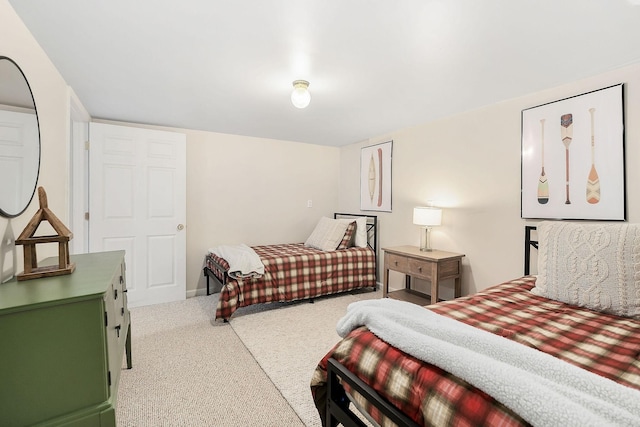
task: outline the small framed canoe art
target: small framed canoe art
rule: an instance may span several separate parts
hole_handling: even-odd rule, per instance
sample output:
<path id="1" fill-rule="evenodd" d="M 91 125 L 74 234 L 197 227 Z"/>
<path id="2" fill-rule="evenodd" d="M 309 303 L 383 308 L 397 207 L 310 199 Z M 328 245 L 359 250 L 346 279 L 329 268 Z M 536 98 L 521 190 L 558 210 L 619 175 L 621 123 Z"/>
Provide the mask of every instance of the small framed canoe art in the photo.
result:
<path id="1" fill-rule="evenodd" d="M 392 148 L 393 140 L 378 144 L 361 148 L 360 181 L 361 191 L 360 196 L 361 204 L 360 209 L 364 211 L 384 211 L 391 212 L 391 193 L 392 187 L 391 182 Z"/>
<path id="2" fill-rule="evenodd" d="M 623 83 L 531 108 L 522 111 L 521 166 L 521 218 L 543 219 L 625 220 L 626 207 L 624 140 Z"/>

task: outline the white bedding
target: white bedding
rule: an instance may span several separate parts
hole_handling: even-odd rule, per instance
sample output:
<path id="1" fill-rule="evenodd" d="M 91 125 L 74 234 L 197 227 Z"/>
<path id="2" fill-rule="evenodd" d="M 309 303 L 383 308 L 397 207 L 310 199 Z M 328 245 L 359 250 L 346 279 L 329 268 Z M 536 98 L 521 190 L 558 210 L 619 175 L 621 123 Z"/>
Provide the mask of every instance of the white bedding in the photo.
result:
<path id="1" fill-rule="evenodd" d="M 237 245 L 223 245 L 215 247 L 209 249 L 209 252 L 225 259 L 229 264 L 229 269 L 228 274 L 231 278 L 238 279 L 254 277 L 258 277 L 264 274 L 264 266 L 259 257 L 253 249 L 245 244 Z"/>
<path id="2" fill-rule="evenodd" d="M 446 370 L 484 391 L 513 410 L 530 423 L 537 426 L 640 426 L 640 391 L 624 386 L 575 366 L 542 352 L 494 334 L 437 314 L 415 304 L 384 298 L 353 303 L 348 307 L 347 314 L 338 322 L 337 333 L 344 338 L 351 330 L 363 325 L 380 338 L 408 354 Z"/>

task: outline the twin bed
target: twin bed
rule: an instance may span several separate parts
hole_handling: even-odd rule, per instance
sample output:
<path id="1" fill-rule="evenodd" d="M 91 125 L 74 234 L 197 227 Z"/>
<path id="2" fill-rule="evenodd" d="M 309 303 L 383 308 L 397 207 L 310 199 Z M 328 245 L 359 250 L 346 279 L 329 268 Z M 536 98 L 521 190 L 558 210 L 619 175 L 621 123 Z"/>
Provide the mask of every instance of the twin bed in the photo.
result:
<path id="1" fill-rule="evenodd" d="M 263 303 L 302 300 L 364 288 L 376 288 L 377 217 L 370 215 L 335 213 L 333 219 L 323 217 L 305 243 L 283 244 L 251 247 L 260 260 L 265 269 L 259 273 L 235 274 L 228 260 L 219 255 L 226 253 L 218 248 L 211 248 L 205 258 L 204 274 L 207 284 L 207 294 L 210 295 L 210 280 L 221 290 L 215 318 L 227 321 L 238 308 Z"/>
<path id="2" fill-rule="evenodd" d="M 425 426 L 624 425 L 640 425 L 640 226 L 629 224 L 541 222 L 537 231 L 539 243 L 530 238 L 533 227 L 527 227 L 526 267 L 531 246 L 538 247 L 538 273 L 502 283 L 470 296 L 423 307 L 385 299 L 352 304 L 337 330 L 343 338 L 320 362 L 311 379 L 311 390 L 324 426 L 364 426 L 363 418 L 375 425 Z"/>

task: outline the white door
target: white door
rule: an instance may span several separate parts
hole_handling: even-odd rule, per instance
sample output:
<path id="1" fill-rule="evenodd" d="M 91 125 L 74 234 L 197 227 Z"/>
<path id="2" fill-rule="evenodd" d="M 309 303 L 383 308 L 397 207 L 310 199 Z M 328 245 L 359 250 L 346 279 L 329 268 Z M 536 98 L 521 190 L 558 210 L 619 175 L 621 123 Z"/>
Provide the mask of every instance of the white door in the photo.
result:
<path id="1" fill-rule="evenodd" d="M 102 124 L 90 123 L 90 141 L 89 246 L 90 252 L 117 250 L 124 249 L 127 274 L 128 301 L 131 307 L 186 299 L 186 272 L 185 268 L 186 240 L 185 222 L 186 218 L 186 135 L 178 133 Z"/>

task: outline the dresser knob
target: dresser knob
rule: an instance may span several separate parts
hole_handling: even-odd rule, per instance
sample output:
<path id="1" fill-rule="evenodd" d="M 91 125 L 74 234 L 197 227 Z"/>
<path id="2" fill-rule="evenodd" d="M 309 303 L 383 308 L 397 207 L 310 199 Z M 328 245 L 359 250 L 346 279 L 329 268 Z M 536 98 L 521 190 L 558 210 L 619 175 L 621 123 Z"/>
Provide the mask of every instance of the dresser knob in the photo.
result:
<path id="1" fill-rule="evenodd" d="M 398 264 L 398 262 L 396 260 L 395 263 L 396 267 Z"/>
<path id="2" fill-rule="evenodd" d="M 418 268 L 419 272 L 422 272 L 422 267 L 420 267 Z"/>

